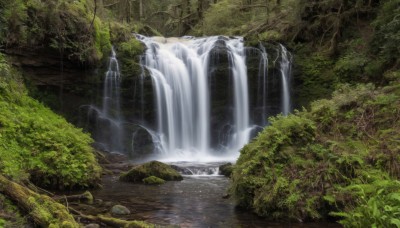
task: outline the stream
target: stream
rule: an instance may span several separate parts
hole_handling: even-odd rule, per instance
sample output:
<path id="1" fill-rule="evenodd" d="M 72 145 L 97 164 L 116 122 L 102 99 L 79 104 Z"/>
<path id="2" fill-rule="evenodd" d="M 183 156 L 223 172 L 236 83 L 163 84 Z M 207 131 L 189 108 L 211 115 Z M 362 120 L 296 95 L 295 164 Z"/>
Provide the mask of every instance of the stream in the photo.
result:
<path id="1" fill-rule="evenodd" d="M 103 179 L 103 188 L 92 192 L 96 199 L 101 199 L 105 202 L 112 202 L 112 205 L 116 204 L 120 204 L 129 208 L 132 213 L 128 216 L 123 216 L 119 218 L 134 220 L 141 220 L 161 225 L 176 225 L 182 227 L 292 227 L 341 227 L 337 224 L 327 223 L 297 223 L 293 224 L 273 223 L 267 221 L 247 211 L 237 209 L 233 199 L 224 199 L 229 185 L 229 179 L 223 176 L 214 174 L 206 175 L 212 168 L 203 174 L 191 175 L 184 175 L 183 181 L 170 181 L 162 185 L 148 185 L 128 183 L 119 181 L 117 176 L 105 176 Z M 194 170 L 195 164 L 186 164 L 180 164 L 180 167 L 190 167 Z M 204 170 L 205 164 L 199 164 L 200 170 Z M 215 163 L 209 167 L 215 167 Z"/>

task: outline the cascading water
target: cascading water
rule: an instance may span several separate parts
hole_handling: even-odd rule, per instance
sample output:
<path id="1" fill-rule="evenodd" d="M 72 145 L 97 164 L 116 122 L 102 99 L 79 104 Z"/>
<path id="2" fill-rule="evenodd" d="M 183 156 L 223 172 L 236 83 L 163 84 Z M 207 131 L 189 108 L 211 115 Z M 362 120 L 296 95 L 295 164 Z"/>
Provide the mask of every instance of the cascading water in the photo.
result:
<path id="1" fill-rule="evenodd" d="M 123 137 L 123 123 L 121 115 L 120 94 L 120 86 L 121 78 L 119 65 L 114 48 L 112 48 L 111 55 L 109 60 L 108 69 L 105 75 L 104 80 L 102 100 L 102 108 L 100 109 L 94 105 L 86 106 L 82 106 L 82 108 L 88 107 L 88 119 L 87 123 L 89 123 L 90 119 L 95 120 L 94 129 L 92 129 L 92 134 L 96 141 L 101 144 L 103 149 L 112 152 L 122 152 L 123 145 L 122 141 Z"/>
<path id="2" fill-rule="evenodd" d="M 280 71 L 282 83 L 282 112 L 284 115 L 288 115 L 290 111 L 291 107 L 290 94 L 289 90 L 290 86 L 291 66 L 291 56 L 290 54 L 284 46 L 280 44 L 279 46 L 280 48 L 280 53 L 281 57 L 280 64 Z"/>
<path id="3" fill-rule="evenodd" d="M 194 156 L 198 158 L 212 154 L 213 150 L 210 144 L 210 96 L 208 79 L 211 53 L 215 46 L 223 40 L 226 47 L 233 80 L 233 107 L 234 130 L 230 137 L 227 150 L 236 154 L 249 140 L 251 128 L 249 124 L 249 104 L 247 78 L 244 47 L 242 38 L 234 38 L 230 39 L 218 37 L 198 38 L 187 37 L 181 38 L 150 38 L 139 36 L 139 38 L 147 47 L 144 64 L 150 73 L 155 90 L 158 128 L 157 132 L 163 148 L 162 152 L 169 156 L 174 156 L 187 159 Z"/>
<path id="4" fill-rule="evenodd" d="M 261 126 L 266 126 L 267 122 L 267 100 L 268 96 L 267 98 L 268 74 L 268 55 L 266 50 L 264 46 L 260 43 L 260 52 L 261 56 L 260 57 L 258 77 L 258 89 L 258 93 L 260 96 L 258 97 L 257 106 L 261 108 L 261 116 L 262 114 L 261 122 Z"/>
<path id="5" fill-rule="evenodd" d="M 284 46 L 278 45 L 277 54 L 267 54 L 267 50 L 274 50 L 275 45 L 268 45 L 267 48 L 260 44 L 259 48 L 245 48 L 241 37 L 231 37 L 217 36 L 201 38 L 188 37 L 176 38 L 148 37 L 137 35 L 138 39 L 147 47 L 141 58 L 142 73 L 136 80 L 132 99 L 128 89 L 132 81 L 125 82 L 124 96 L 121 96 L 121 76 L 116 53 L 113 48 L 104 80 L 102 102 L 99 106 L 89 105 L 87 127 L 95 139 L 105 150 L 124 153 L 134 158 L 146 159 L 151 157 L 167 161 L 200 161 L 235 160 L 239 154 L 239 150 L 261 129 L 268 124 L 267 117 L 282 112 L 285 116 L 291 111 L 290 90 L 291 56 Z M 136 104 L 133 108 L 122 104 Z M 269 56 L 275 60 L 269 64 Z"/>

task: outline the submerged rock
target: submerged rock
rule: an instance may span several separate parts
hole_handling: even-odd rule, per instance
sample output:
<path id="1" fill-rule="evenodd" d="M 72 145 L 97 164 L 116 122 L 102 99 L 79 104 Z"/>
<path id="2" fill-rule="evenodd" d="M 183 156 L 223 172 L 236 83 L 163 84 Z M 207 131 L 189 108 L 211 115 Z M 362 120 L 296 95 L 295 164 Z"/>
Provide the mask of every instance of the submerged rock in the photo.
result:
<path id="1" fill-rule="evenodd" d="M 155 185 L 164 184 L 165 182 L 166 181 L 162 179 L 155 176 L 152 176 L 145 178 L 141 181 L 143 181 L 143 183 L 151 185 Z"/>
<path id="2" fill-rule="evenodd" d="M 183 179 L 183 177 L 174 169 L 170 166 L 166 164 L 156 161 L 152 161 L 135 167 L 120 176 L 120 180 L 138 183 L 143 182 L 143 179 L 153 176 L 160 178 L 166 181 L 179 181 Z"/>
<path id="3" fill-rule="evenodd" d="M 219 174 L 222 175 L 227 176 L 225 177 L 230 177 L 233 169 L 233 167 L 232 163 L 228 163 L 221 165 L 219 168 Z"/>
<path id="4" fill-rule="evenodd" d="M 111 210 L 111 213 L 114 215 L 127 215 L 131 213 L 129 209 L 127 207 L 120 205 L 114 205 Z"/>

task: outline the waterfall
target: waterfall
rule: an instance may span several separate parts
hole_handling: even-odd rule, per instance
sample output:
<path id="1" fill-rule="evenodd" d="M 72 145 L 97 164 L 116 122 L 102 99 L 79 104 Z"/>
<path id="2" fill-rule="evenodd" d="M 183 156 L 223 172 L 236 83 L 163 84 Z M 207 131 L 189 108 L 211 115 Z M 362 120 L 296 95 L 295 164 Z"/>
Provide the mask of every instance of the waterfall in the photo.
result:
<path id="1" fill-rule="evenodd" d="M 267 97 L 268 75 L 268 55 L 266 50 L 264 46 L 260 43 L 259 48 L 260 46 L 260 54 L 261 54 L 260 58 L 258 74 L 258 92 L 257 94 L 259 95 L 257 107 L 261 107 L 261 116 L 262 114 L 261 122 L 261 126 L 266 126 L 267 122 L 267 101 L 268 95 Z"/>
<path id="2" fill-rule="evenodd" d="M 280 113 L 287 115 L 291 110 L 290 87 L 292 58 L 290 52 L 282 45 L 278 45 L 276 55 L 273 51 L 276 45 L 263 46 L 261 43 L 258 48 L 245 48 L 242 37 L 233 37 L 217 36 L 198 38 L 188 36 L 179 38 L 148 37 L 135 35 L 147 48 L 140 59 L 141 72 L 134 81 L 134 90 L 132 94 L 128 89 L 124 89 L 124 96 L 121 96 L 121 74 L 116 52 L 113 47 L 105 75 L 101 103 L 97 106 L 93 105 L 89 106 L 86 128 L 91 132 L 95 140 L 107 151 L 125 153 L 133 157 L 142 159 L 148 157 L 164 160 L 177 161 L 200 161 L 232 160 L 236 159 L 241 148 L 259 131 L 268 124 L 268 117 Z M 136 104 L 129 107 L 121 104 Z M 133 82 L 128 80 L 126 86 Z M 269 65 L 269 57 L 272 61 Z"/>
<path id="3" fill-rule="evenodd" d="M 284 46 L 280 44 L 279 46 L 280 48 L 280 55 L 281 60 L 280 61 L 280 71 L 282 83 L 282 112 L 284 115 L 288 115 L 290 111 L 291 107 L 290 94 L 289 90 L 290 86 L 291 66 L 291 56 L 290 54 Z"/>
<path id="4" fill-rule="evenodd" d="M 81 106 L 81 108 L 87 109 L 87 116 L 85 128 L 89 128 L 96 142 L 100 145 L 102 149 L 112 152 L 123 152 L 123 140 L 124 136 L 123 131 L 123 122 L 121 113 L 120 94 L 120 86 L 121 78 L 118 60 L 114 48 L 112 48 L 111 55 L 109 59 L 108 68 L 107 72 L 105 74 L 104 79 L 101 108 L 99 108 L 94 105 L 87 105 Z M 91 127 L 87 125 L 94 125 Z"/>
<path id="5" fill-rule="evenodd" d="M 233 82 L 233 101 L 234 110 L 232 114 L 234 121 L 234 131 L 229 137 L 231 142 L 227 145 L 230 152 L 238 152 L 240 148 L 248 142 L 250 136 L 249 115 L 249 105 L 247 75 L 243 39 L 239 37 L 229 39 L 222 37 L 195 38 L 191 37 L 175 38 L 166 38 L 137 36 L 147 47 L 144 64 L 151 75 L 156 98 L 157 132 L 164 148 L 160 151 L 169 156 L 184 157 L 193 156 L 200 157 L 210 155 L 214 152 L 210 144 L 210 107 L 209 76 L 210 56 L 216 45 L 221 45 L 222 40 L 227 51 Z"/>

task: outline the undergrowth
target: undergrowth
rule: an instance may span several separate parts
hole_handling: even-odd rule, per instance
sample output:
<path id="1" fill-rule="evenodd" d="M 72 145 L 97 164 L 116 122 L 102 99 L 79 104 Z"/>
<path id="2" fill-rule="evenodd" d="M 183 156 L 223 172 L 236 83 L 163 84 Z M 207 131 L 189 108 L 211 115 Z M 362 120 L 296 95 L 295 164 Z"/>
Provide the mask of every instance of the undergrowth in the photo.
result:
<path id="1" fill-rule="evenodd" d="M 343 225 L 361 227 L 372 224 L 381 227 L 399 226 L 400 205 L 399 201 L 400 191 L 400 142 L 398 137 L 400 133 L 400 82 L 398 78 L 385 87 L 376 89 L 372 84 L 351 86 L 345 84 L 332 94 L 332 99 L 319 100 L 312 103 L 310 110 L 297 111 L 289 116 L 280 116 L 269 119 L 271 124 L 249 144 L 242 149 L 240 158 L 235 166 L 232 177 L 233 183 L 231 189 L 240 206 L 254 210 L 258 215 L 279 220 L 285 219 L 301 221 L 331 217 L 338 218 Z M 397 70 L 387 74 L 398 74 Z"/>

